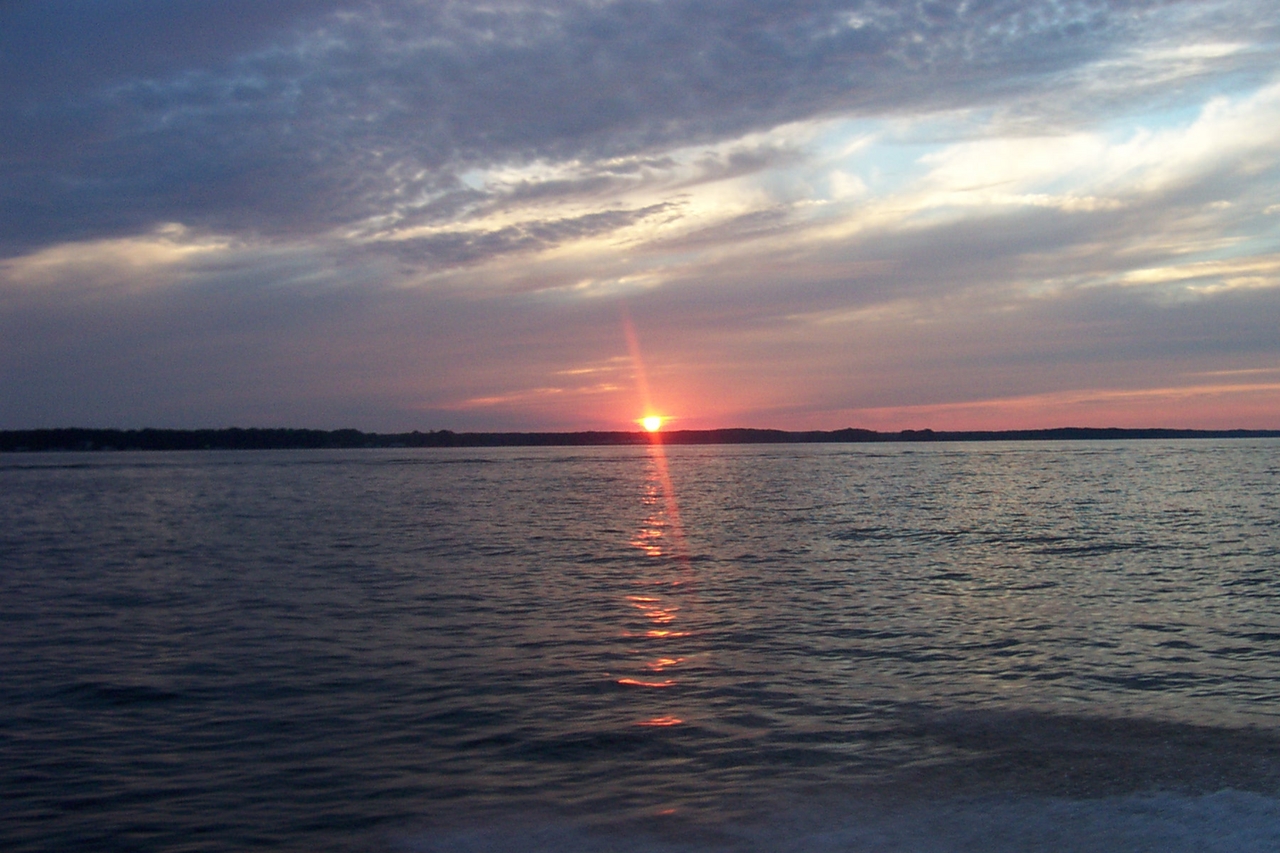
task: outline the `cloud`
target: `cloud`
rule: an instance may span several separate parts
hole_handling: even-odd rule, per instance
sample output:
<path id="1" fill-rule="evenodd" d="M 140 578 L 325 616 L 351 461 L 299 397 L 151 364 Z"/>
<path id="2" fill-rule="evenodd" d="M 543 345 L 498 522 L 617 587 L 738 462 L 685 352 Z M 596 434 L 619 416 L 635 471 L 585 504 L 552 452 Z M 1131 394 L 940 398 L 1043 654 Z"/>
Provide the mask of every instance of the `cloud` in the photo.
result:
<path id="1" fill-rule="evenodd" d="M 0 261 L 0 283 L 13 287 L 57 289 L 64 294 L 81 290 L 98 291 L 108 287 L 131 290 L 174 283 L 183 268 L 201 257 L 224 252 L 232 245 L 226 238 L 207 235 L 193 235 L 180 224 L 172 223 L 161 226 L 151 233 L 134 237 L 103 239 L 53 245 L 22 256 Z"/>
<path id="2" fill-rule="evenodd" d="M 670 207 L 666 204 L 656 204 L 636 210 L 609 210 L 554 220 L 532 220 L 493 230 L 439 230 L 427 234 L 404 236 L 368 243 L 373 250 L 390 251 L 399 258 L 416 266 L 425 266 L 433 271 L 494 258 L 511 253 L 532 252 L 556 246 L 562 243 L 611 233 L 661 213 Z"/>
<path id="3" fill-rule="evenodd" d="M 1280 75 L 1276 29 L 1244 3 L 984 0 L 966 3 L 683 0 L 279 3 L 50 2 L 0 5 L 0 122 L 15 131 L 0 135 L 0 391 L 6 424 L 197 425 L 239 423 L 414 428 L 573 428 L 629 426 L 636 379 L 621 330 L 622 302 L 634 319 L 655 397 L 685 425 L 825 426 L 962 411 L 1068 413 L 1070 394 L 1103 409 L 1175 397 L 1167 388 L 1233 386 L 1260 419 L 1262 391 L 1227 374 L 1274 367 L 1280 171 Z"/>
<path id="4" fill-rule="evenodd" d="M 149 230 L 162 221 L 224 231 L 303 234 L 422 205 L 458 192 L 465 172 L 507 163 L 593 161 L 651 155 L 693 144 L 708 144 L 791 122 L 845 113 L 885 115 L 990 104 L 1001 98 L 1042 94 L 1066 73 L 1105 59 L 1162 18 L 1145 3 L 988 2 L 949 7 L 924 4 L 793 0 L 783 3 L 623 0 L 616 2 L 493 3 L 411 2 L 299 4 L 168 4 L 149 2 L 6 4 L 0 20 L 8 82 L 0 119 L 15 129 L 0 146 L 5 166 L 0 202 L 9 253 L 52 242 Z M 1196 61 L 1210 64 L 1221 57 L 1201 52 Z"/>

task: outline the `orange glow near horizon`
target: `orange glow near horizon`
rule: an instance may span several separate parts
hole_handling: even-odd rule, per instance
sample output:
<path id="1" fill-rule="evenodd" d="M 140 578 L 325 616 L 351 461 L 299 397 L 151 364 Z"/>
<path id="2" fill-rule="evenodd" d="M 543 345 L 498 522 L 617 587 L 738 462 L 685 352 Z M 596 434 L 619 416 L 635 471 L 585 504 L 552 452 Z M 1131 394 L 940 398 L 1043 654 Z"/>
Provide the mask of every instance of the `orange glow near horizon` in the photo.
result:
<path id="1" fill-rule="evenodd" d="M 644 417 L 640 420 L 640 424 L 649 432 L 657 432 L 662 426 L 664 420 L 661 416 L 652 415 Z"/>
<path id="2" fill-rule="evenodd" d="M 1204 385 L 1124 389 L 1075 390 L 957 402 L 846 410 L 833 417 L 831 412 L 800 424 L 798 428 L 831 429 L 830 423 L 842 423 L 880 431 L 931 428 L 937 431 L 1039 429 L 1064 427 L 1123 428 L 1274 429 L 1280 382 L 1232 385 Z"/>

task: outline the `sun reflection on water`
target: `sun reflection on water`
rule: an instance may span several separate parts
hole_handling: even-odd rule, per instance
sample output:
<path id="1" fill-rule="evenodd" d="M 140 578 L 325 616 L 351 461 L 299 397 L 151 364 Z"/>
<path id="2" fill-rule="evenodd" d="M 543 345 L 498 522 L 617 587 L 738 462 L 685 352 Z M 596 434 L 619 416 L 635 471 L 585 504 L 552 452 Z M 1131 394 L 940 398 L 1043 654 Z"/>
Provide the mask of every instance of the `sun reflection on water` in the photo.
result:
<path id="1" fill-rule="evenodd" d="M 670 707 L 654 707 L 643 695 L 679 688 L 681 668 L 690 658 L 671 646 L 674 642 L 693 634 L 680 625 L 683 598 L 689 593 L 692 579 L 688 554 L 667 464 L 665 450 L 658 435 L 653 434 L 649 450 L 649 473 L 640 499 L 647 513 L 629 543 L 642 553 L 641 575 L 632 582 L 643 588 L 625 595 L 625 602 L 640 621 L 639 625 L 623 632 L 623 636 L 637 642 L 630 652 L 632 660 L 627 666 L 628 672 L 620 673 L 613 680 L 621 687 L 643 689 L 636 694 L 636 708 L 647 715 L 634 721 L 634 725 L 655 728 L 669 728 L 685 724 L 687 718 Z"/>
<path id="2" fill-rule="evenodd" d="M 618 684 L 626 686 L 633 686 L 653 688 L 667 688 L 677 685 L 674 680 L 668 679 L 661 681 L 646 681 L 639 679 L 624 677 L 616 680 Z"/>
<path id="3" fill-rule="evenodd" d="M 655 672 L 661 672 L 667 668 L 676 666 L 686 659 L 681 657 L 679 658 L 659 658 L 646 664 L 646 669 Z"/>

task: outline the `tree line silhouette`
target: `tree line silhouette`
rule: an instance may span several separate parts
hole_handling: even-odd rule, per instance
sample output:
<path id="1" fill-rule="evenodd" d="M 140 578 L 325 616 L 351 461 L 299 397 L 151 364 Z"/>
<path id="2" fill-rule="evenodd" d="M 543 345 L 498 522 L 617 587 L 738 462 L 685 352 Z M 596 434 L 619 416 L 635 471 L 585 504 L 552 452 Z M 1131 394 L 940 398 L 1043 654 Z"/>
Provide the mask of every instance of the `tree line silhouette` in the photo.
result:
<path id="1" fill-rule="evenodd" d="M 449 430 L 415 431 L 404 433 L 368 433 L 353 429 L 325 430 L 285 428 L 231 428 L 217 429 L 141 429 L 133 430 L 73 428 L 0 431 L 0 452 L 142 450 L 151 451 L 480 447 L 541 446 L 643 445 L 658 442 L 668 445 L 986 441 L 1031 440 L 1091 440 L 1280 437 L 1280 430 L 1230 430 L 1086 428 L 986 431 L 935 431 L 930 429 L 883 432 L 852 428 L 830 431 L 789 431 L 769 429 L 737 428 L 706 430 L 675 430 L 658 433 L 631 431 L 534 432 L 454 432 Z"/>

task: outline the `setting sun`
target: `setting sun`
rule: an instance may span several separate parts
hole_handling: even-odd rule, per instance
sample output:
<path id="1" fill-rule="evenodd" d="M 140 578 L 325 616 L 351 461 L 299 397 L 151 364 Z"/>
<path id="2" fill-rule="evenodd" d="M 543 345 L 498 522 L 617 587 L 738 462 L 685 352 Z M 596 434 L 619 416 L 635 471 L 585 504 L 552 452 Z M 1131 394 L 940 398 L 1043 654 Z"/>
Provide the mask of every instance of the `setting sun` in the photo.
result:
<path id="1" fill-rule="evenodd" d="M 663 422 L 663 418 L 659 416 L 645 416 L 640 422 L 644 429 L 650 432 L 654 432 L 659 430 Z"/>

